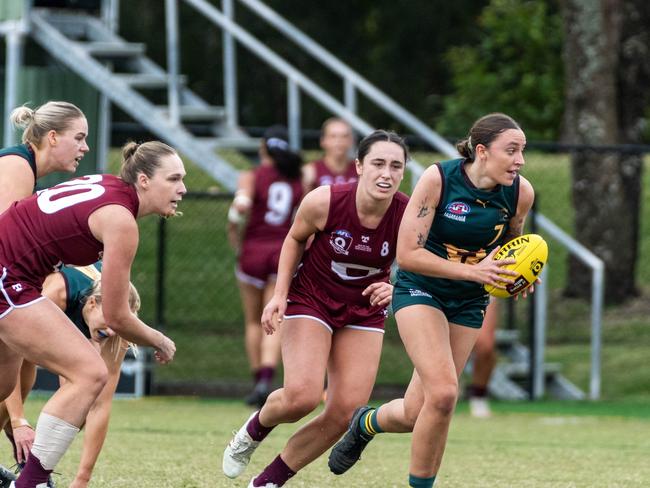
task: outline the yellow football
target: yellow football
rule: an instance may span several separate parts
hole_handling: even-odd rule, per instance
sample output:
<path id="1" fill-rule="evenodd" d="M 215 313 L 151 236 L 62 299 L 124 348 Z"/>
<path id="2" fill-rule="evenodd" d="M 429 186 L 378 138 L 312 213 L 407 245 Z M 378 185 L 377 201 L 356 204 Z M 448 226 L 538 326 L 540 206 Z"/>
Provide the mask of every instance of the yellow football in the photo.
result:
<path id="1" fill-rule="evenodd" d="M 504 269 L 512 270 L 518 273 L 518 276 L 507 276 L 514 279 L 514 283 L 506 285 L 506 289 L 497 288 L 492 285 L 484 285 L 487 292 L 494 296 L 504 298 L 515 296 L 526 289 L 535 282 L 541 272 L 543 267 L 547 261 L 548 255 L 548 247 L 546 241 L 540 236 L 536 234 L 528 234 L 517 237 L 506 243 L 500 248 L 494 258 L 496 260 L 512 258 L 516 260 L 516 263 L 510 265 L 504 266 Z"/>

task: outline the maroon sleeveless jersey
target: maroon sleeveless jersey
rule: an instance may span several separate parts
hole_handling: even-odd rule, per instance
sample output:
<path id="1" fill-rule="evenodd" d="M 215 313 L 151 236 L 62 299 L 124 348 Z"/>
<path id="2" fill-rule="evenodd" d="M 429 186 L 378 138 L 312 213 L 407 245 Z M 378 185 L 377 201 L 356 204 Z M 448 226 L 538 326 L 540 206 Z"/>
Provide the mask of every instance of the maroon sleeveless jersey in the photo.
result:
<path id="1" fill-rule="evenodd" d="M 255 181 L 255 192 L 252 206 L 244 236 L 244 242 L 251 240 L 275 240 L 281 244 L 290 229 L 294 213 L 302 197 L 303 192 L 300 178 L 289 179 L 280 174 L 276 168 L 271 166 L 260 166 L 254 171 Z"/>
<path id="2" fill-rule="evenodd" d="M 316 175 L 314 188 L 320 186 L 350 183 L 356 182 L 358 179 L 354 162 L 351 160 L 344 173 L 338 174 L 333 173 L 326 165 L 323 159 L 314 162 L 314 164 Z"/>
<path id="3" fill-rule="evenodd" d="M 18 277 L 39 287 L 45 277 L 63 264 L 88 265 L 100 260 L 104 245 L 94 237 L 88 225 L 88 217 L 100 207 L 115 204 L 126 207 L 136 218 L 139 202 L 135 188 L 114 175 L 91 175 L 71 180 L 38 192 L 30 197 L 14 203 L 0 217 L 0 267 L 6 267 L 14 277 Z"/>
<path id="4" fill-rule="evenodd" d="M 330 205 L 326 224 L 323 230 L 317 233 L 312 244 L 303 257 L 302 265 L 293 280 L 288 297 L 289 301 L 301 302 L 300 295 L 325 297 L 341 303 L 369 307 L 369 297 L 362 295 L 363 290 L 372 283 L 383 281 L 388 282 L 391 264 L 394 262 L 398 230 L 408 199 L 406 195 L 400 192 L 396 193 L 387 211 L 376 229 L 369 229 L 361 225 L 358 216 L 355 199 L 357 187 L 356 183 L 331 186 Z"/>

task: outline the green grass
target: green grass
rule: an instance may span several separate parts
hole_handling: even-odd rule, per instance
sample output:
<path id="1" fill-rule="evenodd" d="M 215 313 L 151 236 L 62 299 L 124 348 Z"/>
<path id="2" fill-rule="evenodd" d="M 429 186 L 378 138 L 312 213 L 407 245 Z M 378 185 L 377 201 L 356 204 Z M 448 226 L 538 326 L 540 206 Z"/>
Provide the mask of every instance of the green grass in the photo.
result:
<path id="1" fill-rule="evenodd" d="M 461 403 L 453 420 L 445 455 L 436 486 L 442 488 L 493 488 L 516 487 L 536 488 L 647 487 L 650 479 L 650 465 L 646 462 L 650 447 L 650 412 L 647 406 L 650 396 L 635 402 L 590 403 L 580 402 L 497 403 L 493 405 L 495 416 L 489 420 L 477 420 L 468 416 L 466 404 Z M 286 440 L 302 423 L 278 426 L 257 450 L 246 473 L 238 480 L 229 480 L 221 474 L 221 454 L 233 431 L 238 428 L 250 413 L 239 402 L 176 398 L 153 397 L 139 400 L 115 400 L 107 441 L 95 471 L 92 486 L 113 488 L 174 486 L 179 488 L 226 487 L 234 488 L 243 487 L 277 455 Z M 408 474 L 410 434 L 383 434 L 370 444 L 359 464 L 343 476 L 335 477 L 327 469 L 326 456 L 322 456 L 292 479 L 286 486 L 315 488 L 336 487 L 404 487 Z M 67 486 L 77 467 L 81 445 L 80 435 L 57 468 L 59 486 Z M 42 397 L 27 401 L 27 417 L 34 421 L 43 401 Z M 7 442 L 0 454 L 0 464 L 10 464 Z"/>

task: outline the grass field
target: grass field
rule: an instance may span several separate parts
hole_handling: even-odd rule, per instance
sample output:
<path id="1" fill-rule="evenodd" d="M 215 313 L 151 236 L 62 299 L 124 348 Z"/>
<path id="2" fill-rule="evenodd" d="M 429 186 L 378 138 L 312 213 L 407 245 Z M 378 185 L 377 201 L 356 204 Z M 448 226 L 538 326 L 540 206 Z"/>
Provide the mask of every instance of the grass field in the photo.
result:
<path id="1" fill-rule="evenodd" d="M 442 488 L 625 488 L 650 486 L 650 464 L 646 461 L 650 446 L 650 396 L 635 401 L 590 403 L 545 402 L 531 403 L 494 403 L 495 416 L 487 421 L 469 418 L 465 404 L 461 403 L 453 421 L 445 456 L 436 486 Z M 247 418 L 249 411 L 238 402 L 194 399 L 153 397 L 139 400 L 115 400 L 109 435 L 91 485 L 97 487 L 124 488 L 160 488 L 246 487 L 250 479 L 277 455 L 297 425 L 281 426 L 271 433 L 255 454 L 247 472 L 239 479 L 230 481 L 221 474 L 221 454 L 233 431 Z M 383 434 L 368 447 L 360 464 L 341 477 L 332 476 L 327 469 L 326 456 L 321 457 L 291 480 L 286 486 L 318 488 L 404 487 L 407 483 L 410 435 Z M 57 468 L 59 486 L 67 486 L 76 468 L 81 446 L 81 435 Z M 37 398 L 27 402 L 27 415 L 34 420 L 44 400 Z M 9 445 L 1 440 L 0 463 L 9 464 Z"/>

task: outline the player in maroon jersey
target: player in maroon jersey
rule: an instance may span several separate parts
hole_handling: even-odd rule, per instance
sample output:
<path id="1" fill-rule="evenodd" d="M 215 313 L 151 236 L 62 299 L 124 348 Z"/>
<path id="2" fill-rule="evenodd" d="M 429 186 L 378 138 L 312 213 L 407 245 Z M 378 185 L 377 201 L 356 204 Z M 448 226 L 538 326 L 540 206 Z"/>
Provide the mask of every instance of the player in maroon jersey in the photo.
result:
<path id="1" fill-rule="evenodd" d="M 107 380 L 106 366 L 92 346 L 53 302 L 40 294 L 45 276 L 63 264 L 88 265 L 103 257 L 102 280 L 102 299 L 104 316 L 111 329 L 94 337 L 97 341 L 113 331 L 126 340 L 155 348 L 155 357 L 161 364 L 173 360 L 175 346 L 172 340 L 143 323 L 131 312 L 128 301 L 130 270 L 138 245 L 138 229 L 136 219 L 151 214 L 170 216 L 175 214 L 178 202 L 186 191 L 183 181 L 185 172 L 182 161 L 171 147 L 157 141 L 141 144 L 129 143 L 123 150 L 123 164 L 120 178 L 112 175 L 92 175 L 68 181 L 13 204 L 0 218 L 0 371 L 0 399 L 4 399 L 13 390 L 21 357 L 43 366 L 66 379 L 65 383 L 44 406 L 36 426 L 36 436 L 26 464 L 15 484 L 16 488 L 32 487 L 44 483 L 73 440 L 93 403 Z"/>
<path id="2" fill-rule="evenodd" d="M 354 138 L 352 128 L 344 119 L 333 117 L 326 120 L 323 124 L 321 130 L 320 145 L 324 152 L 323 158 L 309 163 L 303 168 L 303 185 L 309 191 L 319 186 L 336 184 L 349 183 L 357 181 L 356 166 L 350 156 L 354 143 Z"/>
<path id="3" fill-rule="evenodd" d="M 302 197 L 301 174 L 302 158 L 290 149 L 286 129 L 281 126 L 273 126 L 266 130 L 260 149 L 260 166 L 252 171 L 246 171 L 241 174 L 235 198 L 229 212 L 229 236 L 233 247 L 239 251 L 238 263 L 236 271 L 245 318 L 245 340 L 246 350 L 255 385 L 253 390 L 245 400 L 250 405 L 261 406 L 270 392 L 275 371 L 280 358 L 279 336 L 264 335 L 259 320 L 264 305 L 270 298 L 274 289 L 279 257 L 282 244 L 290 227 L 296 209 Z M 239 224 L 247 215 L 247 223 L 240 239 Z"/>
<path id="4" fill-rule="evenodd" d="M 35 188 L 37 179 L 56 171 L 73 172 L 77 169 L 79 162 L 89 150 L 86 140 L 88 133 L 88 124 L 83 112 L 73 104 L 62 101 L 50 101 L 34 109 L 24 106 L 17 107 L 12 112 L 10 118 L 13 126 L 23 129 L 22 143 L 0 150 L 0 213 L 4 212 L 12 202 L 25 198 L 32 194 Z M 35 365 L 27 361 L 23 361 L 15 389 L 5 402 L 0 402 L 0 429 L 4 428 L 6 435 L 13 444 L 16 461 L 19 466 L 26 460 L 26 454 L 34 441 L 34 431 L 25 417 L 23 404 L 34 383 L 36 372 Z M 4 481 L 8 484 L 9 477 L 3 476 L 4 469 L 0 466 L 0 487 Z"/>
<path id="5" fill-rule="evenodd" d="M 264 309 L 261 323 L 268 334 L 277 333 L 280 326 L 284 371 L 284 386 L 270 395 L 261 410 L 255 413 L 237 433 L 224 452 L 223 469 L 226 476 L 235 477 L 243 472 L 255 448 L 276 425 L 297 421 L 310 413 L 320 403 L 325 372 L 328 376 L 328 394 L 323 412 L 293 435 L 282 452 L 249 486 L 282 486 L 286 480 L 331 447 L 346 429 L 355 407 L 367 401 L 371 393 L 378 367 L 383 337 L 383 325 L 392 290 L 389 280 L 390 267 L 394 260 L 398 229 L 408 198 L 398 191 L 408 157 L 407 147 L 401 138 L 394 133 L 378 130 L 363 139 L 359 145 L 356 167 L 359 178 L 358 183 L 320 187 L 308 194 L 299 207 L 295 220 L 283 245 L 274 295 Z M 312 235 L 314 239 L 309 251 L 304 251 L 306 243 Z"/>

